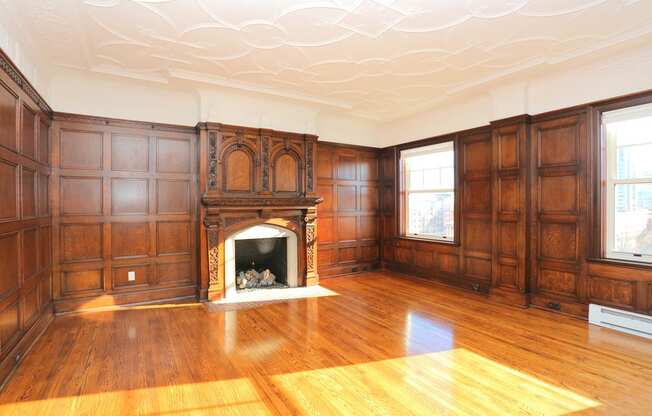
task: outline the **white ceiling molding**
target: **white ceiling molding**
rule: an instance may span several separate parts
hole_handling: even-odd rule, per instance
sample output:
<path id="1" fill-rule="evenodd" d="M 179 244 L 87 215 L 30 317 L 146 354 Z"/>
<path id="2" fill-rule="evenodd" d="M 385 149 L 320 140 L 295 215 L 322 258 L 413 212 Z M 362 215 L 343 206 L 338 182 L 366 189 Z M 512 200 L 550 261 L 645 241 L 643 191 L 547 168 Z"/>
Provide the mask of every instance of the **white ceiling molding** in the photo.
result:
<path id="1" fill-rule="evenodd" d="M 404 117 L 475 90 L 530 71 L 551 71 L 579 57 L 590 57 L 610 48 L 635 45 L 652 34 L 652 1 L 626 0 L 298 0 L 255 1 L 251 0 L 212 1 L 200 0 L 21 0 L 19 8 L 10 0 L 0 0 L 15 20 L 14 25 L 29 31 L 30 45 L 36 55 L 51 65 L 160 83 L 169 83 L 180 80 L 232 88 L 315 104 L 372 120 L 386 121 Z"/>

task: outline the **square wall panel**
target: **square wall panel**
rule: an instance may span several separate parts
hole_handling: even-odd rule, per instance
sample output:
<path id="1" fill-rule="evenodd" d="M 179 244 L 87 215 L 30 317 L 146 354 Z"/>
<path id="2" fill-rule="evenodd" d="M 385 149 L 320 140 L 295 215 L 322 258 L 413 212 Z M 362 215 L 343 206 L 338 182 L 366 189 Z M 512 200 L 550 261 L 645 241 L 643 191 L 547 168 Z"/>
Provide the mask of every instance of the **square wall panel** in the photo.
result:
<path id="1" fill-rule="evenodd" d="M 338 209 L 344 211 L 352 211 L 356 210 L 357 204 L 357 194 L 355 185 L 337 185 L 337 193 Z"/>
<path id="2" fill-rule="evenodd" d="M 42 279 L 39 285 L 40 295 L 40 300 L 41 304 L 40 305 L 41 309 L 47 306 L 50 302 L 52 298 L 51 289 L 51 281 L 49 277 Z"/>
<path id="3" fill-rule="evenodd" d="M 36 142 L 35 127 L 36 117 L 35 112 L 25 105 L 22 108 L 22 125 L 21 144 L 22 154 L 33 159 L 36 159 Z"/>
<path id="4" fill-rule="evenodd" d="M 577 125 L 573 119 L 573 124 L 556 126 L 548 128 L 541 128 L 537 130 L 538 148 L 538 167 L 546 167 L 572 165 L 576 164 L 578 160 L 579 132 Z"/>
<path id="5" fill-rule="evenodd" d="M 0 345 L 7 345 L 19 335 L 20 325 L 18 300 L 0 311 Z"/>
<path id="6" fill-rule="evenodd" d="M 10 162 L 0 159 L 0 189 L 2 189 L 2 198 L 0 198 L 0 222 L 15 220 L 18 218 L 18 166 Z"/>
<path id="7" fill-rule="evenodd" d="M 359 238 L 362 240 L 376 240 L 378 233 L 378 217 L 374 216 L 361 216 L 359 219 Z"/>
<path id="8" fill-rule="evenodd" d="M 193 283 L 192 272 L 192 266 L 190 262 L 177 262 L 173 263 L 157 263 L 157 280 L 159 285 L 168 285 L 191 284 Z"/>
<path id="9" fill-rule="evenodd" d="M 51 229 L 48 225 L 47 227 L 41 227 L 39 230 L 39 241 L 38 260 L 39 272 L 48 269 L 51 265 Z"/>
<path id="10" fill-rule="evenodd" d="M 17 231 L 12 233 L 0 235 L 0 265 L 0 298 L 4 298 L 4 297 L 18 288 L 19 276 L 19 263 L 20 259 L 19 254 L 19 236 Z"/>
<path id="11" fill-rule="evenodd" d="M 553 260 L 570 261 L 574 262 L 578 259 L 577 232 L 577 224 L 571 223 L 541 223 L 539 226 L 540 231 L 539 250 L 541 256 Z"/>
<path id="12" fill-rule="evenodd" d="M 0 81 L 0 145 L 15 151 L 17 148 L 16 117 L 16 110 L 18 98 L 5 84 Z"/>
<path id="13" fill-rule="evenodd" d="M 103 166 L 103 155 L 102 140 L 103 136 L 102 132 L 76 131 L 66 130 L 62 130 L 60 134 L 60 162 L 61 168 L 66 169 L 97 170 L 101 170 Z"/>
<path id="14" fill-rule="evenodd" d="M 361 157 L 358 164 L 360 175 L 360 180 L 367 181 L 374 181 L 378 179 L 378 162 L 376 158 L 366 157 Z"/>
<path id="15" fill-rule="evenodd" d="M 349 217 L 338 217 L 338 242 L 349 242 L 357 240 L 357 216 L 351 216 Z"/>
<path id="16" fill-rule="evenodd" d="M 37 190 L 38 194 L 37 203 L 37 210 L 39 216 L 48 216 L 50 211 L 49 210 L 49 177 L 46 175 L 38 174 L 38 183 Z"/>
<path id="17" fill-rule="evenodd" d="M 113 215 L 126 215 L 132 214 L 148 215 L 148 203 L 149 199 L 148 188 L 148 179 L 143 179 L 113 178 L 111 182 L 111 210 Z"/>
<path id="18" fill-rule="evenodd" d="M 317 224 L 317 235 L 318 243 L 322 244 L 325 243 L 331 243 L 335 242 L 335 236 L 334 217 L 318 217 Z"/>
<path id="19" fill-rule="evenodd" d="M 62 215 L 101 215 L 103 210 L 102 195 L 102 178 L 92 177 L 60 177 L 61 203 L 61 211 Z"/>
<path id="20" fill-rule="evenodd" d="M 378 208 L 378 188 L 374 186 L 360 186 L 360 209 L 363 211 L 376 211 Z"/>
<path id="21" fill-rule="evenodd" d="M 102 224 L 65 224 L 61 226 L 61 236 L 62 258 L 63 262 L 73 262 L 82 261 L 101 260 L 103 256 L 103 239 Z"/>
<path id="22" fill-rule="evenodd" d="M 317 156 L 317 177 L 320 179 L 332 179 L 333 175 L 333 170 L 332 157 L 330 152 L 318 151 Z"/>
<path id="23" fill-rule="evenodd" d="M 61 288 L 64 295 L 70 295 L 90 293 L 100 291 L 104 288 L 103 275 L 103 269 L 95 269 L 93 270 L 71 271 L 64 271 L 61 275 L 62 280 L 61 284 Z"/>
<path id="24" fill-rule="evenodd" d="M 24 293 L 22 297 L 22 304 L 21 313 L 23 321 L 23 330 L 28 329 L 37 317 L 39 309 L 39 304 L 38 295 L 39 297 L 38 285 L 34 285 L 30 291 Z"/>
<path id="25" fill-rule="evenodd" d="M 190 215 L 190 185 L 190 181 L 184 180 L 163 180 L 159 179 L 157 182 L 157 212 L 160 214 L 165 214 Z"/>
<path id="26" fill-rule="evenodd" d="M 357 158 L 354 156 L 340 155 L 338 159 L 337 170 L 337 175 L 338 179 L 345 180 L 356 180 L 356 166 Z"/>
<path id="27" fill-rule="evenodd" d="M 147 257 L 149 252 L 149 223 L 113 222 L 111 225 L 111 246 L 112 258 L 116 259 L 121 258 Z"/>
<path id="28" fill-rule="evenodd" d="M 157 171 L 164 173 L 190 173 L 191 169 L 191 154 L 190 156 L 191 146 L 190 141 L 185 139 L 179 139 L 157 138 Z"/>
<path id="29" fill-rule="evenodd" d="M 133 136 L 121 134 L 114 134 L 111 139 L 111 170 L 116 171 L 147 172 L 149 169 L 149 140 L 147 136 Z"/>
<path id="30" fill-rule="evenodd" d="M 49 164 L 49 151 L 50 147 L 49 142 L 49 126 L 41 120 L 39 123 L 38 146 L 38 160 L 42 163 Z"/>
<path id="31" fill-rule="evenodd" d="M 23 167 L 22 174 L 22 214 L 23 218 L 31 218 L 36 216 L 36 172 L 32 170 L 28 170 Z"/>
<path id="32" fill-rule="evenodd" d="M 159 222 L 157 225 L 157 249 L 159 255 L 176 254 L 189 254 L 191 251 L 191 239 L 190 224 L 187 222 Z"/>
<path id="33" fill-rule="evenodd" d="M 131 265 L 127 266 L 113 267 L 112 272 L 112 284 L 114 289 L 124 289 L 147 286 L 150 280 L 150 265 Z M 133 276 L 133 280 L 129 280 L 130 272 Z"/>
<path id="34" fill-rule="evenodd" d="M 332 211 L 333 207 L 333 186 L 329 184 L 325 185 L 324 184 L 320 185 L 318 183 L 317 188 L 317 194 L 323 198 L 323 202 L 317 205 L 318 212 L 325 212 Z"/>
<path id="35" fill-rule="evenodd" d="M 35 276 L 39 270 L 38 265 L 38 253 L 39 249 L 38 244 L 38 228 L 32 228 L 23 230 L 22 243 L 22 251 L 21 255 L 22 261 L 23 282 Z"/>

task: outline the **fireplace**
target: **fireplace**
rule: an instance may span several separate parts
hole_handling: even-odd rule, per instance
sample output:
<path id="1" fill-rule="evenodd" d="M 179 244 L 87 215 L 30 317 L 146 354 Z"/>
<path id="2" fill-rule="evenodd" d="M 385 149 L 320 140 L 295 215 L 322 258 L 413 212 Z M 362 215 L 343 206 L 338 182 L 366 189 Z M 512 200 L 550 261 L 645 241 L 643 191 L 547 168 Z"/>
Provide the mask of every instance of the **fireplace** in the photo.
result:
<path id="1" fill-rule="evenodd" d="M 296 233 L 289 229 L 271 224 L 259 224 L 234 233 L 225 239 L 225 297 L 235 296 L 239 290 L 246 290 L 298 286 L 298 242 Z M 268 269 L 276 278 L 276 285 L 260 285 L 256 287 L 240 287 L 238 280 L 239 273 L 246 273 L 252 270 L 258 273 L 263 273 Z"/>
<path id="2" fill-rule="evenodd" d="M 200 219 L 204 226 L 200 239 L 201 252 L 200 299 L 214 301 L 238 295 L 238 277 L 241 272 L 253 271 L 251 276 L 258 279 L 257 273 L 267 273 L 263 278 L 268 279 L 271 273 L 288 287 L 316 286 L 320 280 L 317 271 L 317 206 L 323 199 L 316 194 L 315 167 L 317 137 L 313 135 L 201 122 L 200 127 L 200 187 L 203 191 L 200 210 Z M 254 292 L 264 294 L 274 292 L 255 289 Z"/>

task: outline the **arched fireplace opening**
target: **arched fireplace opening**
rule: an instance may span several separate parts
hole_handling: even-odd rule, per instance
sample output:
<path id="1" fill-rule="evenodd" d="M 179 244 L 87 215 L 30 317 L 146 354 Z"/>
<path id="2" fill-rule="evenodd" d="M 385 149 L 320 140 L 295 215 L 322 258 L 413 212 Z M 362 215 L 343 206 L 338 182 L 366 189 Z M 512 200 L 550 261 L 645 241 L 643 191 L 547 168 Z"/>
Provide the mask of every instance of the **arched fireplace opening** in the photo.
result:
<path id="1" fill-rule="evenodd" d="M 292 231 L 272 224 L 259 224 L 235 233 L 225 239 L 225 297 L 236 296 L 238 291 L 273 288 L 292 287 L 298 286 L 298 259 L 297 254 L 298 248 L 297 235 Z M 271 274 L 274 278 L 271 284 Z"/>

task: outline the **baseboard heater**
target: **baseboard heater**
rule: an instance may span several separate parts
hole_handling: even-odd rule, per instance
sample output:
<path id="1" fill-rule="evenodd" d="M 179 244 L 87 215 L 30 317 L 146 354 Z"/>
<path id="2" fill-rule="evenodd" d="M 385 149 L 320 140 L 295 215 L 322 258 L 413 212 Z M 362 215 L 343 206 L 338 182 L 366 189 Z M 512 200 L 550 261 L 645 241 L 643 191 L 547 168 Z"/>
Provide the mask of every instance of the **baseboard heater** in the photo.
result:
<path id="1" fill-rule="evenodd" d="M 589 304 L 589 322 L 601 326 L 613 329 L 619 331 L 647 338 L 652 339 L 652 317 L 640 314 L 595 304 Z"/>

